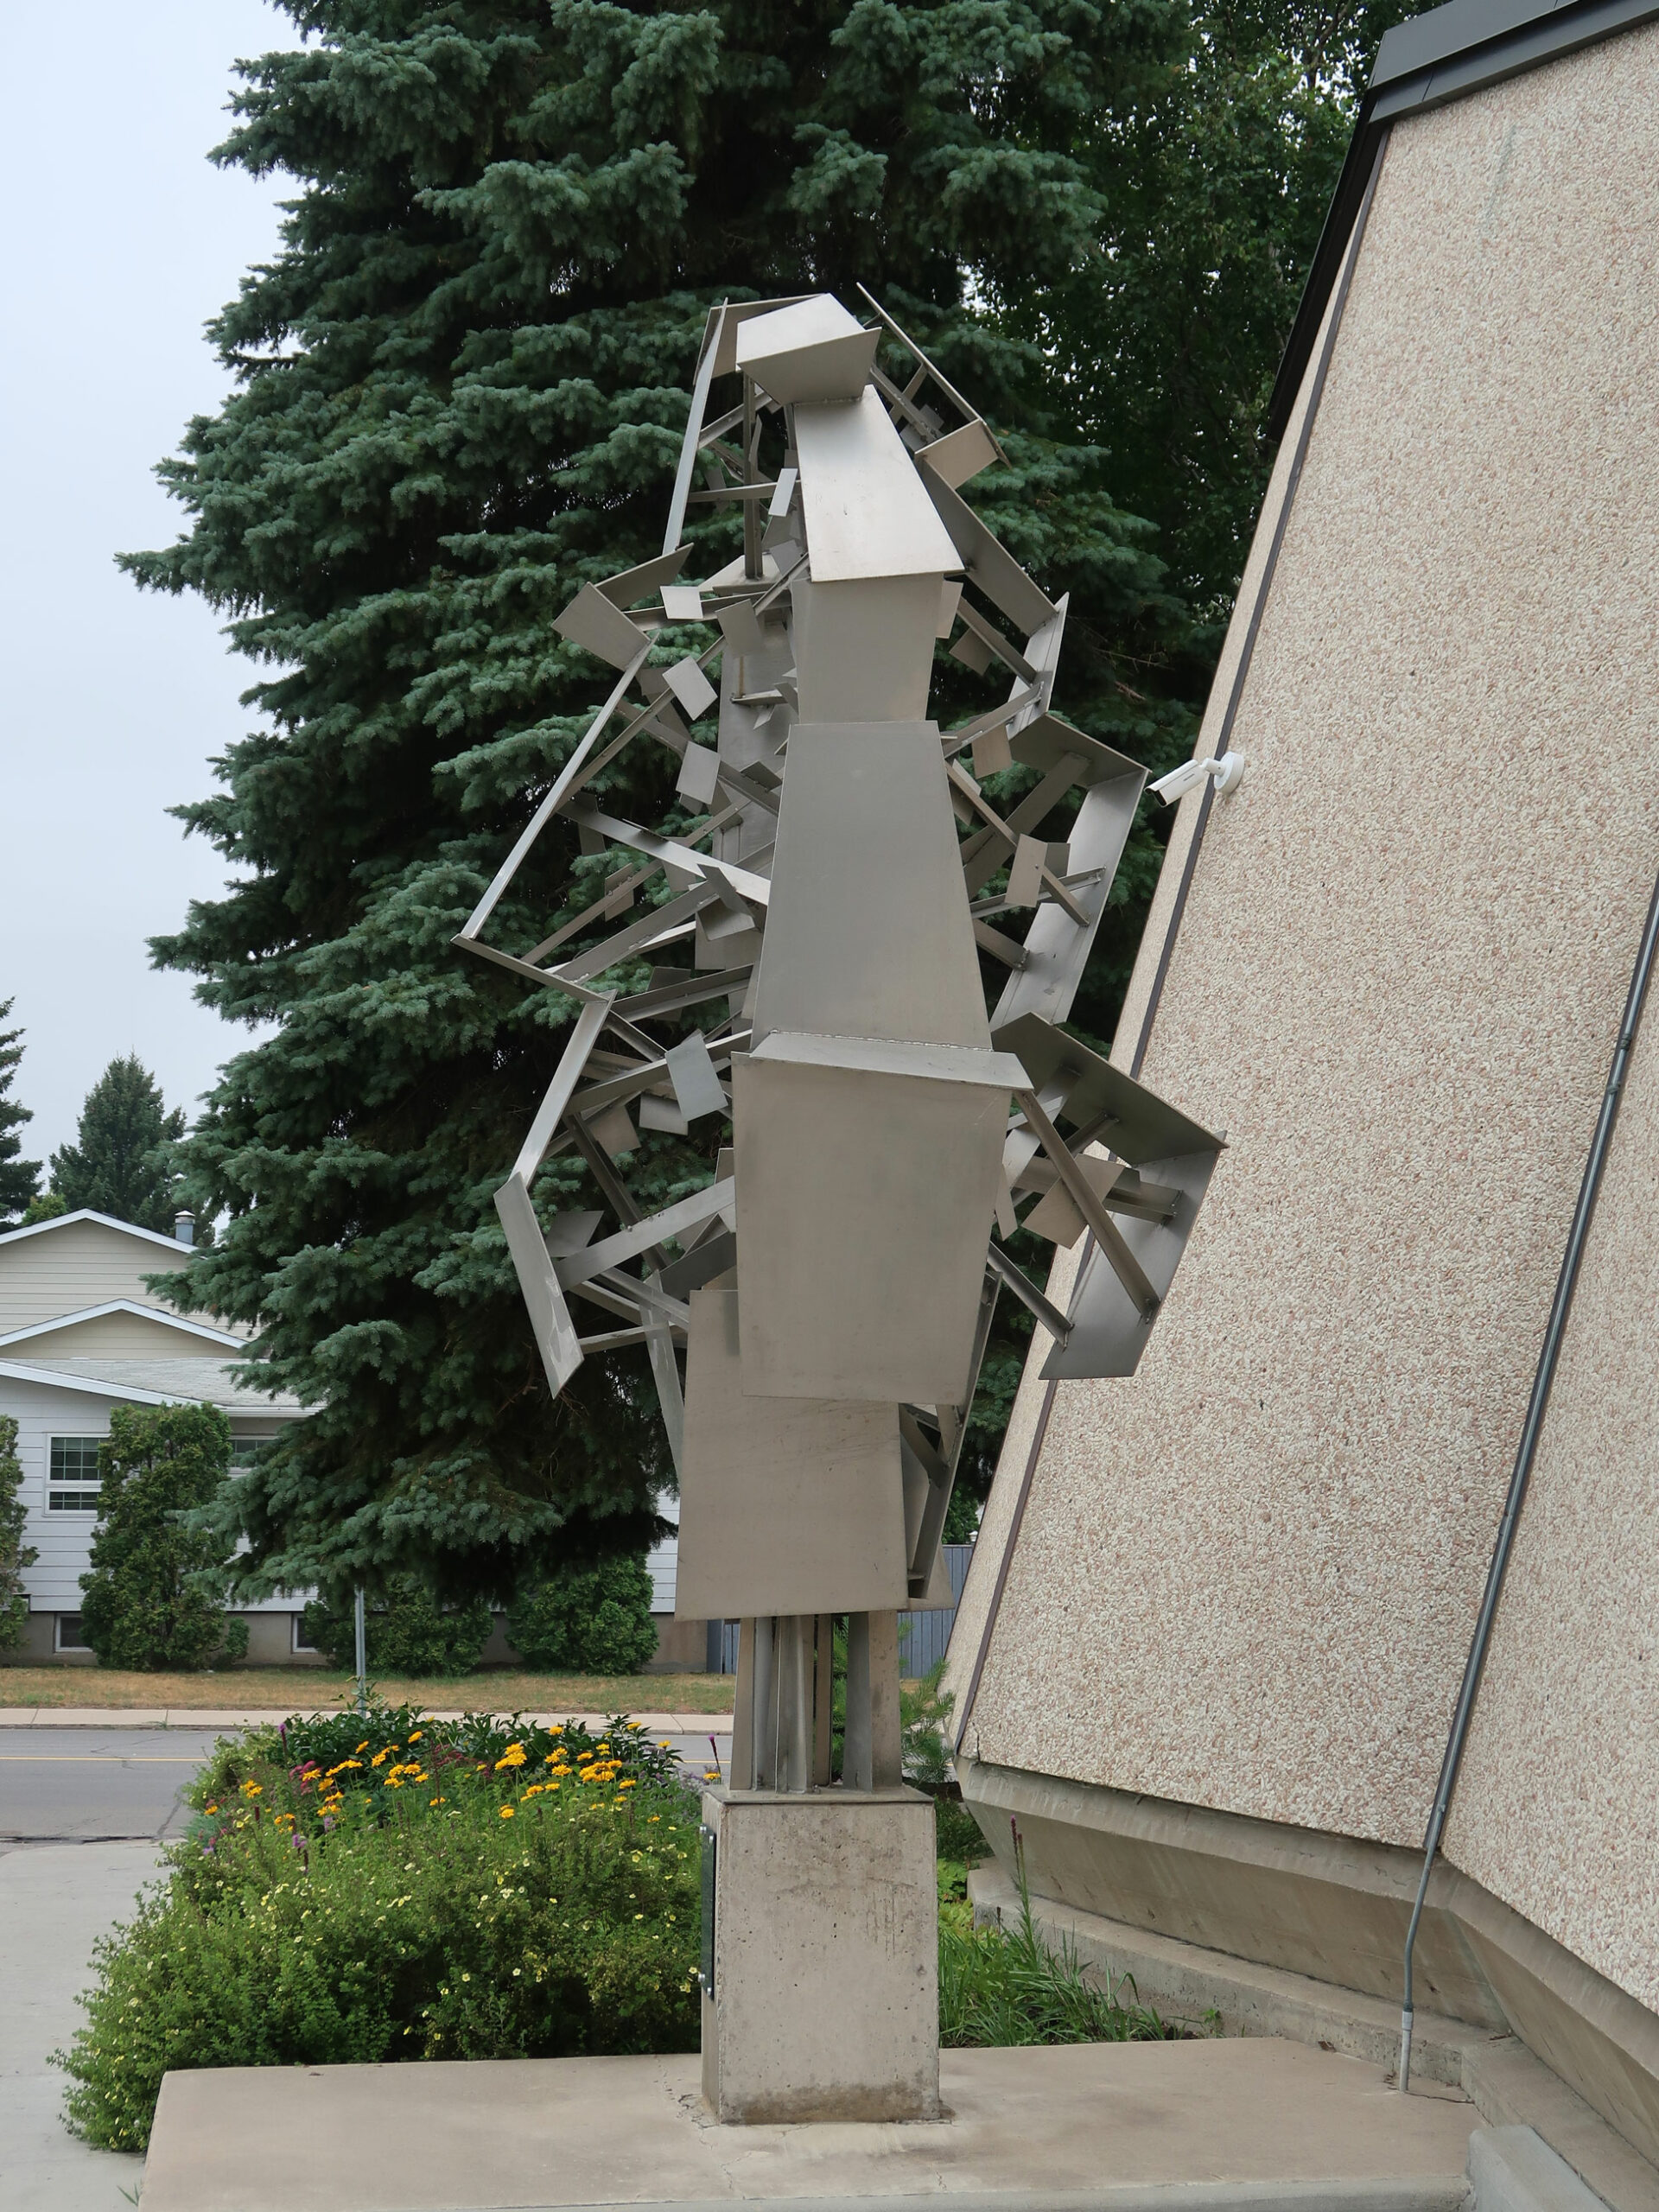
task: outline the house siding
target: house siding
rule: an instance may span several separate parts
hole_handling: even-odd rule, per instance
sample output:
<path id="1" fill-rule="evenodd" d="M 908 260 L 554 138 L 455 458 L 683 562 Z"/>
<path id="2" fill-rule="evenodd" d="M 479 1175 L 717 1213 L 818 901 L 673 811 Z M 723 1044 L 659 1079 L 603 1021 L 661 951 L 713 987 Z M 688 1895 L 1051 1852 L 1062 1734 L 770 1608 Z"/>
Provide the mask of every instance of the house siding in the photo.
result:
<path id="1" fill-rule="evenodd" d="M 28 1514 L 24 1541 L 40 1554 L 22 1576 L 32 1612 L 78 1611 L 81 1600 L 79 1578 L 88 1570 L 95 1516 L 51 1514 L 47 1503 L 50 1470 L 50 1440 L 54 1436 L 108 1437 L 111 1413 L 119 1400 L 60 1387 L 0 1378 L 0 1414 L 11 1414 L 18 1421 L 17 1453 L 22 1474 L 20 1493 Z M 275 1420 L 230 1417 L 233 1436 L 256 1438 L 276 1435 L 283 1424 Z M 296 1601 L 283 1597 L 238 1611 L 292 1612 Z"/>
<path id="2" fill-rule="evenodd" d="M 124 1298 L 156 1307 L 161 1303 L 143 1281 L 147 1274 L 174 1271 L 188 1263 L 188 1248 L 95 1221 L 70 1221 L 41 1231 L 0 1238 L 0 1335 Z"/>
<path id="3" fill-rule="evenodd" d="M 90 1319 L 0 1344 L 0 1357 L 26 1363 L 52 1364 L 54 1357 L 86 1359 L 155 1357 L 174 1359 L 208 1351 L 212 1340 L 188 1334 L 164 1318 L 119 1313 Z M 219 1357 L 232 1357 L 228 1346 Z"/>

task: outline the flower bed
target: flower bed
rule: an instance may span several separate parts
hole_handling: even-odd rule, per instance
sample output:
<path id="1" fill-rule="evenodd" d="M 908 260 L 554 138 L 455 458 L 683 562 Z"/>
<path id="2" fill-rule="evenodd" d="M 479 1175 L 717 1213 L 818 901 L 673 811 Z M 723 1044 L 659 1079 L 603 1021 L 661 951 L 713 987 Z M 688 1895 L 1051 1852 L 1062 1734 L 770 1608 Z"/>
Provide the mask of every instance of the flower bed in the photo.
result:
<path id="1" fill-rule="evenodd" d="M 200 1814 L 130 1926 L 99 1945 L 87 2023 L 60 2060 L 73 2078 L 67 2107 L 76 2130 L 105 2148 L 143 2148 L 163 2072 L 177 2068 L 695 2050 L 697 2040 L 697 1808 L 668 1751 L 620 1719 L 601 1737 L 574 1724 L 553 1730 L 482 1717 L 440 1725 L 407 1709 L 299 1719 L 222 1745 L 188 1794 Z"/>

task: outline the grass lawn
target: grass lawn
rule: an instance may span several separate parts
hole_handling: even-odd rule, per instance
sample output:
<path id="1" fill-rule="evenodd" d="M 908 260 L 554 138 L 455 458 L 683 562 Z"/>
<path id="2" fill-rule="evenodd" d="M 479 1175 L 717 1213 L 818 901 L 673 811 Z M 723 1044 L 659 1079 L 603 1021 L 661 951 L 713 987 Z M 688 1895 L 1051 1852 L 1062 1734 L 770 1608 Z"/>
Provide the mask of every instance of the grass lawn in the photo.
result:
<path id="1" fill-rule="evenodd" d="M 246 1668 L 188 1674 L 128 1672 L 91 1666 L 7 1666 L 0 1667 L 0 1707 L 257 1709 L 283 1713 L 327 1711 L 352 1702 L 355 1679 L 321 1669 Z M 611 1713 L 631 1711 L 724 1713 L 733 1710 L 734 1676 L 668 1673 L 626 1677 L 535 1675 L 491 1669 L 449 1680 L 385 1680 L 374 1684 L 380 1700 L 392 1705 L 412 1704 L 439 1711 L 475 1710 Z"/>

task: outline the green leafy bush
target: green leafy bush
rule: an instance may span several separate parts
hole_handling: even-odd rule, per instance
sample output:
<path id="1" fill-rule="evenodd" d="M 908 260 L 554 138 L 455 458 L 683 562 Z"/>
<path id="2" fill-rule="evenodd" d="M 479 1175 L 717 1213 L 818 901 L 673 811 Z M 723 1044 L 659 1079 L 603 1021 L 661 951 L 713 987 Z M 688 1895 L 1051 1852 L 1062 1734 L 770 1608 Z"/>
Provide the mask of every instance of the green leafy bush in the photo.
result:
<path id="1" fill-rule="evenodd" d="M 247 1647 L 247 1624 L 226 1619 L 222 1606 L 226 1564 L 216 1539 L 194 1528 L 188 1516 L 211 1499 L 228 1473 L 232 1438 L 224 1413 L 205 1403 L 146 1408 L 117 1407 L 111 1414 L 110 1437 L 99 1448 L 99 1522 L 90 1549 L 91 1571 L 80 1578 L 82 1626 L 88 1643 L 104 1666 L 144 1671 L 186 1671 L 204 1668 L 216 1656 L 241 1657 Z"/>
<path id="2" fill-rule="evenodd" d="M 698 1849 L 696 1800 L 666 1776 L 673 1761 L 625 1721 L 598 1739 L 583 1729 L 520 1730 L 487 1715 L 461 1725 L 431 1723 L 408 1710 L 315 1717 L 225 1744 L 190 1794 L 201 1817 L 168 1855 L 166 1878 L 143 1896 L 136 1921 L 99 1946 L 86 2024 L 57 2060 L 73 2078 L 67 2107 L 75 2129 L 99 2146 L 132 2151 L 146 2145 L 162 2074 L 195 2067 L 690 2050 L 697 2045 Z"/>
<path id="3" fill-rule="evenodd" d="M 16 1450 L 18 1425 L 14 1417 L 0 1415 L 0 1651 L 15 1648 L 25 1633 L 29 1607 L 22 1573 L 37 1560 L 38 1551 L 22 1543 L 28 1510 L 20 1495 L 22 1469 Z"/>
<path id="4" fill-rule="evenodd" d="M 466 1675 L 475 1667 L 492 1631 L 493 1616 L 487 1603 L 477 1599 L 458 1607 L 442 1606 L 429 1587 L 415 1576 L 399 1576 L 391 1579 L 381 1598 L 369 1605 L 365 1624 L 367 1664 L 371 1674 L 391 1677 L 445 1678 Z M 307 1605 L 302 1618 L 302 1635 L 336 1667 L 348 1670 L 355 1666 L 354 1604 L 333 1605 L 321 1598 Z"/>
<path id="5" fill-rule="evenodd" d="M 545 1671 L 627 1675 L 641 1672 L 656 1653 L 658 1638 L 651 1611 L 652 1585 L 642 1560 L 616 1556 L 589 1566 L 570 1566 L 524 1592 L 506 1615 L 507 1639 L 531 1668 Z"/>

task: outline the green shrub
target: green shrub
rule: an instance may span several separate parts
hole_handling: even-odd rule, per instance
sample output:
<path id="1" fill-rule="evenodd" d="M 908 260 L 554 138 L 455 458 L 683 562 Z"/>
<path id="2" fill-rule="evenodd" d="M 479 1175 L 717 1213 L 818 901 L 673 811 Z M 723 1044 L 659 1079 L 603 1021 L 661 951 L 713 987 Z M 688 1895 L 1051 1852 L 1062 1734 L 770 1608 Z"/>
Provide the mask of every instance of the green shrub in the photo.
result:
<path id="1" fill-rule="evenodd" d="M 99 1521 L 90 1551 L 91 1571 L 80 1578 L 82 1626 L 87 1643 L 105 1666 L 146 1671 L 197 1670 L 217 1656 L 240 1657 L 247 1648 L 247 1624 L 226 1619 L 222 1606 L 225 1562 L 216 1539 L 191 1527 L 188 1515 L 210 1500 L 228 1473 L 232 1438 L 224 1413 L 205 1403 L 146 1408 L 115 1408 L 109 1438 L 99 1448 Z"/>
<path id="2" fill-rule="evenodd" d="M 22 1573 L 37 1560 L 38 1551 L 22 1543 L 28 1510 L 19 1493 L 22 1472 L 16 1451 L 18 1426 L 14 1417 L 0 1415 L 0 1651 L 16 1648 L 26 1630 L 29 1605 Z"/>
<path id="3" fill-rule="evenodd" d="M 105 2148 L 144 2147 L 164 2071 L 203 2067 L 690 2050 L 696 2047 L 699 1901 L 696 1800 L 662 1777 L 672 1761 L 626 1723 L 595 1742 L 582 1729 L 519 1731 L 489 1717 L 456 1726 L 382 1711 L 293 1721 L 219 1749 L 191 1793 L 201 1815 L 130 1925 L 99 1946 L 86 2024 L 57 2060 L 73 2077 L 67 2106 L 76 2131 Z"/>
<path id="4" fill-rule="evenodd" d="M 1140 2004 L 1132 1978 L 1126 1975 L 1102 1988 L 1087 1980 L 1070 1937 L 1052 1950 L 1035 1927 L 1024 1869 L 1023 1849 L 1014 1831 L 1020 1908 L 1015 1926 L 976 1929 L 966 1894 L 965 1868 L 940 1863 L 939 1968 L 940 2043 L 947 2048 L 1038 2045 L 1100 2041 L 1183 2039 L 1188 2031 L 1166 2024 L 1153 2008 Z"/>
<path id="5" fill-rule="evenodd" d="M 641 1559 L 623 1557 L 566 1568 L 522 1593 L 506 1616 L 507 1638 L 530 1667 L 537 1670 L 624 1676 L 640 1673 L 656 1654 L 657 1635 L 651 1612 L 652 1590 L 650 1577 Z"/>
<path id="6" fill-rule="evenodd" d="M 422 1679 L 457 1677 L 475 1668 L 493 1626 L 489 1605 L 479 1599 L 454 1609 L 442 1606 L 429 1588 L 415 1576 L 391 1577 L 380 1598 L 370 1605 L 365 1619 L 365 1642 L 369 1672 L 380 1676 Z M 319 1599 L 307 1605 L 302 1618 L 302 1635 L 337 1668 L 348 1670 L 355 1667 L 355 1622 L 353 1601 L 338 1606 Z"/>

